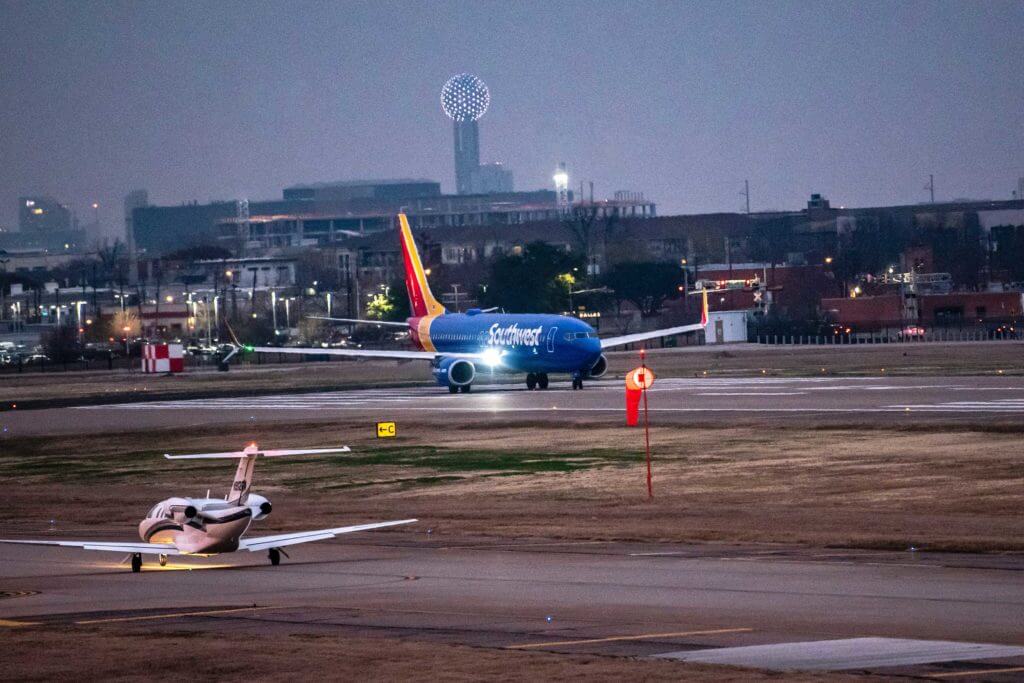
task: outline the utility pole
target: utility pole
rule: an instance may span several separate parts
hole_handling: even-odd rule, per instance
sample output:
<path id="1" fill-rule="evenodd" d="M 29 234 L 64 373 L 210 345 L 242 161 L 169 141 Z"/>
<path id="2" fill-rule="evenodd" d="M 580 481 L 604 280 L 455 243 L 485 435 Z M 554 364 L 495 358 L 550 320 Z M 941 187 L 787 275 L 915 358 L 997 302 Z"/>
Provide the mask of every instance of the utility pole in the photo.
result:
<path id="1" fill-rule="evenodd" d="M 930 191 L 930 203 L 934 204 L 935 202 L 934 174 L 930 174 L 928 185 L 924 188 Z"/>
<path id="2" fill-rule="evenodd" d="M 460 312 L 459 305 L 459 284 L 453 284 L 451 285 L 454 295 L 454 305 L 456 312 Z"/>
<path id="3" fill-rule="evenodd" d="M 741 194 L 745 197 L 745 204 L 746 214 L 750 215 L 750 199 L 749 180 L 744 180 L 744 190 Z"/>

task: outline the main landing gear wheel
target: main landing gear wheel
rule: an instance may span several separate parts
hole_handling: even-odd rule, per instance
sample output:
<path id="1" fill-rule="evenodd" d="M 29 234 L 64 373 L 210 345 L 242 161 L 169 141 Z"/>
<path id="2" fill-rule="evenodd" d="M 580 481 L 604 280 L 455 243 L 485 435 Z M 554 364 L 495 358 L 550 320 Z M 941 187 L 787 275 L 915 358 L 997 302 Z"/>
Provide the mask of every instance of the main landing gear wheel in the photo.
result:
<path id="1" fill-rule="evenodd" d="M 460 387 L 459 388 L 462 393 L 470 393 L 471 391 L 471 384 L 467 384 Z"/>
<path id="2" fill-rule="evenodd" d="M 526 385 L 529 390 L 534 390 L 538 383 L 538 377 L 533 373 L 528 373 L 526 377 Z"/>
<path id="3" fill-rule="evenodd" d="M 167 564 L 168 560 L 168 556 L 165 554 L 160 554 L 158 557 L 159 563 L 161 567 L 165 567 Z"/>
<path id="4" fill-rule="evenodd" d="M 448 387 L 449 391 L 451 394 L 455 394 L 459 393 L 459 387 L 454 385 L 449 385 Z"/>
<path id="5" fill-rule="evenodd" d="M 573 390 L 579 390 L 583 389 L 583 382 L 582 378 L 574 377 L 572 385 Z"/>
<path id="6" fill-rule="evenodd" d="M 131 564 L 131 570 L 133 573 L 137 573 L 141 572 L 142 564 L 142 556 L 139 552 L 132 555 Z"/>
<path id="7" fill-rule="evenodd" d="M 276 548 L 271 548 L 268 552 L 269 559 L 272 566 L 278 566 L 280 563 L 280 551 Z"/>
<path id="8" fill-rule="evenodd" d="M 537 376 L 537 384 L 540 389 L 543 390 L 547 389 L 549 385 L 549 381 L 547 373 L 539 373 Z"/>

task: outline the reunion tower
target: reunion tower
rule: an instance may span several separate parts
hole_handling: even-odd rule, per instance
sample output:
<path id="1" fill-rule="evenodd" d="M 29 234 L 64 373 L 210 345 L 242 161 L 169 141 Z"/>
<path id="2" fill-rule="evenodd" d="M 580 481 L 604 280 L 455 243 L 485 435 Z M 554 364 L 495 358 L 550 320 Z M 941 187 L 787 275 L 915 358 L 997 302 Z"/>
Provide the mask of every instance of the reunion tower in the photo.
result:
<path id="1" fill-rule="evenodd" d="M 458 194 L 469 194 L 473 192 L 473 180 L 480 167 L 478 119 L 487 111 L 490 100 L 489 89 L 479 77 L 468 73 L 462 73 L 451 77 L 442 88 L 441 101 L 444 113 L 453 120 L 456 187 Z"/>

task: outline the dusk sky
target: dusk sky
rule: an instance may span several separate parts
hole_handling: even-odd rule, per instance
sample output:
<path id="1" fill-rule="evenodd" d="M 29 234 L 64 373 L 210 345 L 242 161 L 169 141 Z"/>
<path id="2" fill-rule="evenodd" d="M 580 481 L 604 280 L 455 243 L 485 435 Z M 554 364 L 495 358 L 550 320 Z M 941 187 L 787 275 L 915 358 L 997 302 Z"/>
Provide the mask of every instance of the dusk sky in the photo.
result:
<path id="1" fill-rule="evenodd" d="M 740 210 L 743 179 L 750 179 L 753 210 L 801 208 L 811 192 L 824 193 L 835 205 L 862 206 L 925 202 L 927 175 L 934 172 L 937 198 L 1007 198 L 1024 172 L 1024 2 L 481 2 L 16 2 L 0 0 L 0 226 L 15 227 L 19 194 L 49 194 L 69 204 L 87 224 L 95 200 L 108 233 L 123 232 L 122 198 L 130 189 L 145 188 L 155 204 L 242 198 L 279 198 L 283 187 L 300 182 L 420 176 L 440 181 L 445 192 L 454 192 L 451 122 L 440 111 L 439 92 L 448 76 L 465 70 L 481 76 L 491 88 L 491 107 L 480 123 L 482 161 L 502 161 L 515 171 L 516 189 L 548 188 L 557 162 L 566 161 L 573 186 L 592 179 L 599 198 L 621 189 L 644 192 L 666 214 Z"/>

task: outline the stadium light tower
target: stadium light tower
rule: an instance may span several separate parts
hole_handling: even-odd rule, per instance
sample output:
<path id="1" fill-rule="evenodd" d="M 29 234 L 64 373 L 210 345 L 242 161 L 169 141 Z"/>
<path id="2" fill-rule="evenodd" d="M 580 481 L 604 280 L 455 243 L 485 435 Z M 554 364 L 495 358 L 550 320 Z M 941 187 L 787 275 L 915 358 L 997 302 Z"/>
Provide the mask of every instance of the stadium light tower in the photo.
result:
<path id="1" fill-rule="evenodd" d="M 569 213 L 570 209 L 568 186 L 569 179 L 565 163 L 560 162 L 553 177 L 557 198 L 557 204 L 559 212 L 563 214 Z"/>
<path id="2" fill-rule="evenodd" d="M 451 77 L 442 88 L 441 101 L 443 112 L 453 120 L 454 138 L 454 148 L 457 194 L 468 194 L 472 192 L 473 179 L 479 168 L 479 133 L 477 121 L 487 110 L 490 100 L 489 89 L 479 77 L 468 73 L 462 73 Z"/>

